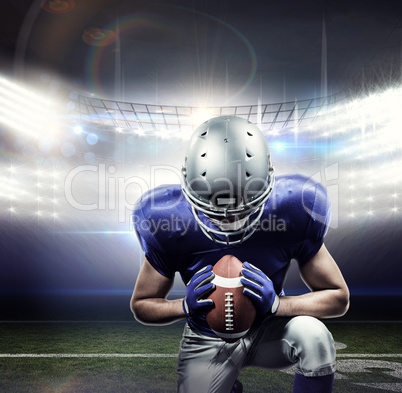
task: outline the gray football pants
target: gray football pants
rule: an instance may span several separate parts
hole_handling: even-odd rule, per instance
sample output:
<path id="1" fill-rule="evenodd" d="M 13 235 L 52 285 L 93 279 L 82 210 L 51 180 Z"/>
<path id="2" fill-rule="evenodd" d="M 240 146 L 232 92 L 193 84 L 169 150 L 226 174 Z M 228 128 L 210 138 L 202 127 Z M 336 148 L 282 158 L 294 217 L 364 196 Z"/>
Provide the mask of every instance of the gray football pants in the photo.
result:
<path id="1" fill-rule="evenodd" d="M 209 337 L 192 330 L 186 325 L 183 333 L 178 360 L 177 372 L 179 376 L 178 381 L 178 393 L 229 393 L 237 377 L 243 368 L 254 367 L 269 369 L 283 369 L 296 364 L 296 372 L 305 376 L 323 376 L 335 372 L 335 350 L 332 336 L 323 323 L 315 318 L 307 316 L 298 316 L 291 318 L 275 317 L 267 320 L 261 325 L 234 343 L 227 343 L 218 338 Z"/>

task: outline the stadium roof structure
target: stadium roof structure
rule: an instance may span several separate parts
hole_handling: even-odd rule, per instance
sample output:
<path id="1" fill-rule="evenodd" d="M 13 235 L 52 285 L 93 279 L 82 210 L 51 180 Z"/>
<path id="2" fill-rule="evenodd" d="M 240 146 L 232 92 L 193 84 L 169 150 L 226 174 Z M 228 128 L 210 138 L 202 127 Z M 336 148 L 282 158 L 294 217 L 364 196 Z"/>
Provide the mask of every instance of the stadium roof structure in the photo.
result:
<path id="1" fill-rule="evenodd" d="M 265 131 L 279 130 L 284 128 L 305 127 L 311 125 L 317 118 L 326 114 L 328 109 L 348 98 L 345 90 L 329 96 L 278 103 L 235 106 L 206 107 L 186 106 L 160 105 L 124 102 L 87 96 L 78 93 L 74 94 L 72 114 L 79 122 L 96 124 L 101 128 L 136 130 L 144 134 L 151 134 L 156 131 L 170 131 L 186 133 L 192 130 L 203 121 L 216 116 L 237 116 L 242 117 L 259 126 Z"/>

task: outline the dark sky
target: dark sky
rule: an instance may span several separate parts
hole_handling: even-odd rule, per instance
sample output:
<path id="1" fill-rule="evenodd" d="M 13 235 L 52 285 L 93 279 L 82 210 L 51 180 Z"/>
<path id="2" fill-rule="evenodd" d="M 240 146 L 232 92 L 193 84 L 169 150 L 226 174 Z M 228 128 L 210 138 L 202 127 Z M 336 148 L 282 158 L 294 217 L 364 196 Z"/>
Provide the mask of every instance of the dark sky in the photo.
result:
<path id="1" fill-rule="evenodd" d="M 401 52 L 401 1 L 303 1 L 285 0 L 280 2 L 266 1 L 153 1 L 75 0 L 75 7 L 69 12 L 61 14 L 49 13 L 40 8 L 40 1 L 8 1 L 2 1 L 0 53 L 3 61 L 11 61 L 15 72 L 21 76 L 32 70 L 53 72 L 72 81 L 88 91 L 100 95 L 150 103 L 201 105 L 243 104 L 262 96 L 262 102 L 278 102 L 321 95 L 322 66 L 327 70 L 328 92 L 335 92 L 344 87 L 375 59 Z M 116 31 L 116 19 L 119 23 L 121 41 L 117 42 L 111 37 L 107 46 L 95 46 L 85 42 L 84 35 L 99 29 L 103 33 Z M 324 23 L 326 44 L 322 58 Z M 115 86 L 116 79 L 124 81 Z M 102 39 L 92 41 L 98 45 Z"/>

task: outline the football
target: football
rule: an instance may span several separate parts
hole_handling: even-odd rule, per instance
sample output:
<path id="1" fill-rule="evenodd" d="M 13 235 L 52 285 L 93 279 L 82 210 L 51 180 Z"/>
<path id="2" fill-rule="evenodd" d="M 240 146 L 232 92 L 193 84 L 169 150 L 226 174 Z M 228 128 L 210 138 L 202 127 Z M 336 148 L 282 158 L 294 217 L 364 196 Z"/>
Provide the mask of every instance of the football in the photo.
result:
<path id="1" fill-rule="evenodd" d="M 212 282 L 217 288 L 207 297 L 214 301 L 215 307 L 207 313 L 206 318 L 208 324 L 215 334 L 224 340 L 229 342 L 233 342 L 245 335 L 253 324 L 256 314 L 255 308 L 251 301 L 243 293 L 244 288 L 240 280 L 242 267 L 242 261 L 231 255 L 227 255 L 223 257 L 214 265 L 213 270 L 215 276 Z"/>

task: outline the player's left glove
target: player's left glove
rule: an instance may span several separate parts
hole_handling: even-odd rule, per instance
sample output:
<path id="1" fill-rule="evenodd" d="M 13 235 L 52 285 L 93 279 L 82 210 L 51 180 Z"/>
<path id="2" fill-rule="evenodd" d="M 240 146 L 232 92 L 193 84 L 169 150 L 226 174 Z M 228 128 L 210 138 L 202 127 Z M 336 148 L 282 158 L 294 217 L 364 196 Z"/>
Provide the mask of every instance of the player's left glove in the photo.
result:
<path id="1" fill-rule="evenodd" d="M 244 262 L 242 271 L 241 272 L 242 276 L 241 281 L 244 287 L 243 293 L 251 300 L 260 314 L 266 316 L 274 315 L 277 311 L 279 306 L 279 298 L 276 293 L 272 281 L 267 276 L 267 275 L 258 268 L 248 262 Z"/>

